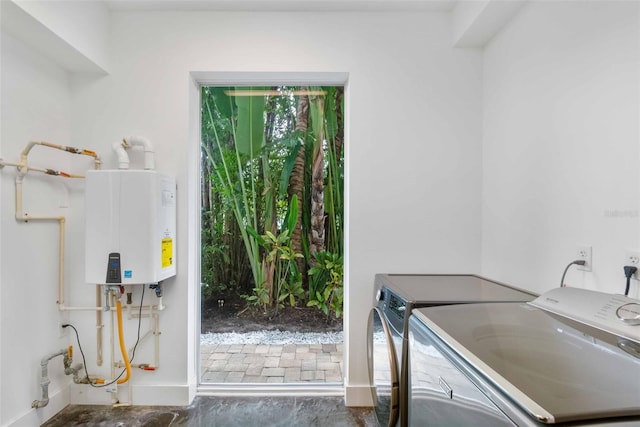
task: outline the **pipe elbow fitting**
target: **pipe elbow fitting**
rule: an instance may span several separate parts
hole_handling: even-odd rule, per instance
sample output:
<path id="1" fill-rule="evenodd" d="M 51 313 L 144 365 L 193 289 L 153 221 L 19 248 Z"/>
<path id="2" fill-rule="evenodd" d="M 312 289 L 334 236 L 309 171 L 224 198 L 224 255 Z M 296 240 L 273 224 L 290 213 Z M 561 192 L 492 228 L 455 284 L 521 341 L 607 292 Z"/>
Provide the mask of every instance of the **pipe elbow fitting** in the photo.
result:
<path id="1" fill-rule="evenodd" d="M 48 405 L 49 401 L 49 399 L 44 399 L 46 400 L 34 400 L 32 403 L 31 407 L 36 409 L 44 407 Z"/>
<path id="2" fill-rule="evenodd" d="M 145 162 L 144 170 L 155 170 L 155 165 L 154 160 L 155 152 L 153 146 L 150 141 L 146 138 L 139 136 L 130 136 L 123 139 L 132 146 L 138 145 L 143 147 L 144 153 L 144 164 Z"/>
<path id="3" fill-rule="evenodd" d="M 124 143 L 127 141 L 117 141 L 112 144 L 112 147 L 114 150 L 118 159 L 118 168 L 122 170 L 129 169 L 129 157 L 125 149 Z"/>

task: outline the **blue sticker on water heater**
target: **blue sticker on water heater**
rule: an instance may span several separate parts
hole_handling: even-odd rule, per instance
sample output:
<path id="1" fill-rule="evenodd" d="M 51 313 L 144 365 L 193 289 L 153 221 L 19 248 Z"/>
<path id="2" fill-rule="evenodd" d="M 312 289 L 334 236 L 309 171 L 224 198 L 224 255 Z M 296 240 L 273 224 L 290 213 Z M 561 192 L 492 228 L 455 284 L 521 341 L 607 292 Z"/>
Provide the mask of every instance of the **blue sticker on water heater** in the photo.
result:
<path id="1" fill-rule="evenodd" d="M 130 278 L 128 279 L 132 278 L 132 270 L 124 270 L 124 278 Z"/>

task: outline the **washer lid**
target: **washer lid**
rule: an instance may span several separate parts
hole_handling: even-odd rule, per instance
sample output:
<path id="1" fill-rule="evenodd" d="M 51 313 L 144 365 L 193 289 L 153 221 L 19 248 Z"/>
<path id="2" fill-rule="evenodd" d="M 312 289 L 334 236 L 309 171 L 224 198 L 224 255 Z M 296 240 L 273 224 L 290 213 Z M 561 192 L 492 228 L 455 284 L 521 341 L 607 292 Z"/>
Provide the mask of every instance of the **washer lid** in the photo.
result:
<path id="1" fill-rule="evenodd" d="M 640 420 L 640 357 L 628 349 L 639 344 L 615 335 L 545 311 L 524 303 L 482 303 L 473 305 L 432 307 L 414 310 L 413 314 L 485 378 L 541 423 L 551 423 L 622 416 L 637 416 Z"/>
<path id="2" fill-rule="evenodd" d="M 376 274 L 375 278 L 376 288 L 387 287 L 408 301 L 420 304 L 427 303 L 431 305 L 485 301 L 483 302 L 514 302 L 529 301 L 538 296 L 531 293 L 475 275 L 419 274 L 415 275 L 409 274 Z"/>

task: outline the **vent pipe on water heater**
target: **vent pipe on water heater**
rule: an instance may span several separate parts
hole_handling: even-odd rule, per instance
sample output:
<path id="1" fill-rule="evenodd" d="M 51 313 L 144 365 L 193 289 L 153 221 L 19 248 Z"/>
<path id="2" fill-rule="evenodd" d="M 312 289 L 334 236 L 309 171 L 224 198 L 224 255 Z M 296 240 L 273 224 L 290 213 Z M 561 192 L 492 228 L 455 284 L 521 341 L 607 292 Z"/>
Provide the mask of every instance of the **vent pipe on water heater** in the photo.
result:
<path id="1" fill-rule="evenodd" d="M 154 154 L 154 150 L 150 141 L 144 137 L 134 136 L 124 137 L 122 141 L 116 141 L 111 145 L 116 153 L 118 160 L 118 168 L 121 170 L 125 170 L 129 169 L 129 157 L 126 151 L 126 149 L 136 146 L 142 146 L 144 151 L 144 170 L 155 170 Z"/>

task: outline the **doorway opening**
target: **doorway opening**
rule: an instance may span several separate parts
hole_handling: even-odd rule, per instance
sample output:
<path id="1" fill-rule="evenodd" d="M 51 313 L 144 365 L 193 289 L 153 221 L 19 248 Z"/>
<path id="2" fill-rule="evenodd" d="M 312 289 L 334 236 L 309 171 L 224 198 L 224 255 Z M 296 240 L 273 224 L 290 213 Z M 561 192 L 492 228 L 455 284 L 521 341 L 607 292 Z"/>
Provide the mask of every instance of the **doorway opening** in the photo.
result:
<path id="1" fill-rule="evenodd" d="M 200 382 L 204 384 L 238 383 L 343 383 L 342 328 L 344 269 L 344 88 L 340 86 L 305 86 L 271 85 L 267 86 L 202 86 L 201 91 L 201 164 L 201 357 Z"/>

